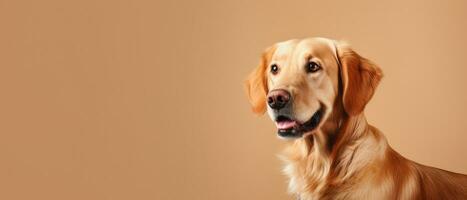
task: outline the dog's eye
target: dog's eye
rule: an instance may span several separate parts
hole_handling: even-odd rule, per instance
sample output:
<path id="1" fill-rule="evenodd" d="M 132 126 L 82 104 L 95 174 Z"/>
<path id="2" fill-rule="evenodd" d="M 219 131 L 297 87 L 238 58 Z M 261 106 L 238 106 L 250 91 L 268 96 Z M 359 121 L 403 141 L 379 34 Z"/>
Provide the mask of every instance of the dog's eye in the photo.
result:
<path id="1" fill-rule="evenodd" d="M 313 73 L 319 71 L 321 68 L 316 62 L 310 61 L 306 64 L 306 71 L 309 73 Z"/>
<path id="2" fill-rule="evenodd" d="M 278 73 L 278 69 L 279 70 L 277 65 L 276 64 L 272 64 L 274 65 L 271 65 L 271 69 L 270 70 L 273 75 L 276 75 Z"/>

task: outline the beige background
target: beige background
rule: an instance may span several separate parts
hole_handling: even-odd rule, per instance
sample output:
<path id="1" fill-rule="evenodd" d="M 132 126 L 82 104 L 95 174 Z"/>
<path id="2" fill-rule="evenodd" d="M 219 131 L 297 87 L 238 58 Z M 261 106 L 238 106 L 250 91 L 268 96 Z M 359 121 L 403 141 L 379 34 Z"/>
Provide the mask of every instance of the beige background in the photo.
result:
<path id="1" fill-rule="evenodd" d="M 407 157 L 421 163 L 467 174 L 467 38 L 467 1 L 352 1 L 273 1 L 269 0 L 249 1 L 129 1 L 92 0 L 68 1 L 0 0 L 0 199 L 90 199 L 191 199 L 262 200 L 287 199 L 285 179 L 280 173 L 281 163 L 276 156 L 284 143 L 276 137 L 273 125 L 265 115 L 259 118 L 250 113 L 242 83 L 246 76 L 256 65 L 262 50 L 273 43 L 286 39 L 319 36 L 348 40 L 358 52 L 379 64 L 385 72 L 385 77 L 367 111 L 369 121 L 384 132 L 393 147 Z"/>

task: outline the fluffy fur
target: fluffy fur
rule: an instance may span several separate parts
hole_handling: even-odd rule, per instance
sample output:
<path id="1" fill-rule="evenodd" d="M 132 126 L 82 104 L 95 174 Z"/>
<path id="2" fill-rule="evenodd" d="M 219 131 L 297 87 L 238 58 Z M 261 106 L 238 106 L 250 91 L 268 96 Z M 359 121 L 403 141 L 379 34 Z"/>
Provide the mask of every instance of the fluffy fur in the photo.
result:
<path id="1" fill-rule="evenodd" d="M 289 191 L 301 200 L 322 199 L 467 199 L 467 176 L 419 164 L 402 157 L 390 147 L 380 131 L 367 123 L 363 110 L 373 95 L 378 84 L 382 77 L 382 70 L 372 62 L 362 57 L 344 43 L 324 38 L 310 38 L 301 40 L 291 40 L 275 44 L 263 53 L 260 64 L 250 76 L 246 82 L 247 93 L 254 112 L 261 114 L 267 110 L 266 99 L 268 91 L 279 88 L 288 90 L 292 94 L 294 113 L 298 120 L 304 120 L 317 110 L 317 105 L 322 104 L 326 111 L 325 116 L 317 129 L 291 142 L 282 157 L 286 164 L 284 171 L 289 178 Z M 323 66 L 321 74 L 311 75 L 303 71 L 304 60 L 313 58 Z M 272 62 L 281 67 L 278 75 L 270 75 L 269 68 Z"/>

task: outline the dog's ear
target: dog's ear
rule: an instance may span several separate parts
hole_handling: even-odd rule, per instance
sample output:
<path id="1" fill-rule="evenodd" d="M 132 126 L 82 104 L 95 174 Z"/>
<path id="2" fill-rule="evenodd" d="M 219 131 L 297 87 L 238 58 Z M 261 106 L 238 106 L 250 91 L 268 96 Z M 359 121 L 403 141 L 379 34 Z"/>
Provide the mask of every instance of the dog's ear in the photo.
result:
<path id="1" fill-rule="evenodd" d="M 383 75 L 381 69 L 369 60 L 362 57 L 345 44 L 337 44 L 336 47 L 338 59 L 340 63 L 340 74 L 342 86 L 342 100 L 344 109 L 348 115 L 356 115 L 362 112 L 369 101 L 372 97 Z"/>
<path id="2" fill-rule="evenodd" d="M 261 57 L 259 65 L 256 68 L 248 77 L 248 78 L 245 82 L 245 86 L 249 100 L 249 101 L 252 106 L 252 111 L 258 114 L 263 114 L 266 109 L 266 98 L 268 90 L 267 85 L 267 77 L 266 70 L 271 59 L 273 53 L 276 47 L 271 47 L 267 49 L 263 53 Z"/>

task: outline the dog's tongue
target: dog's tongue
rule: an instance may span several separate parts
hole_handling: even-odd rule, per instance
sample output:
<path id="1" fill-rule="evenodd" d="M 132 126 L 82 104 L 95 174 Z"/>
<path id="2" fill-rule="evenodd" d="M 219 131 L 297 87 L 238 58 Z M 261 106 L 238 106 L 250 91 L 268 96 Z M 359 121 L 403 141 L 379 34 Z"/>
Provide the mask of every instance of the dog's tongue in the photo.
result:
<path id="1" fill-rule="evenodd" d="M 276 125 L 278 129 L 289 129 L 295 126 L 296 124 L 296 122 L 291 120 L 286 120 L 288 121 L 284 121 L 276 122 Z"/>

